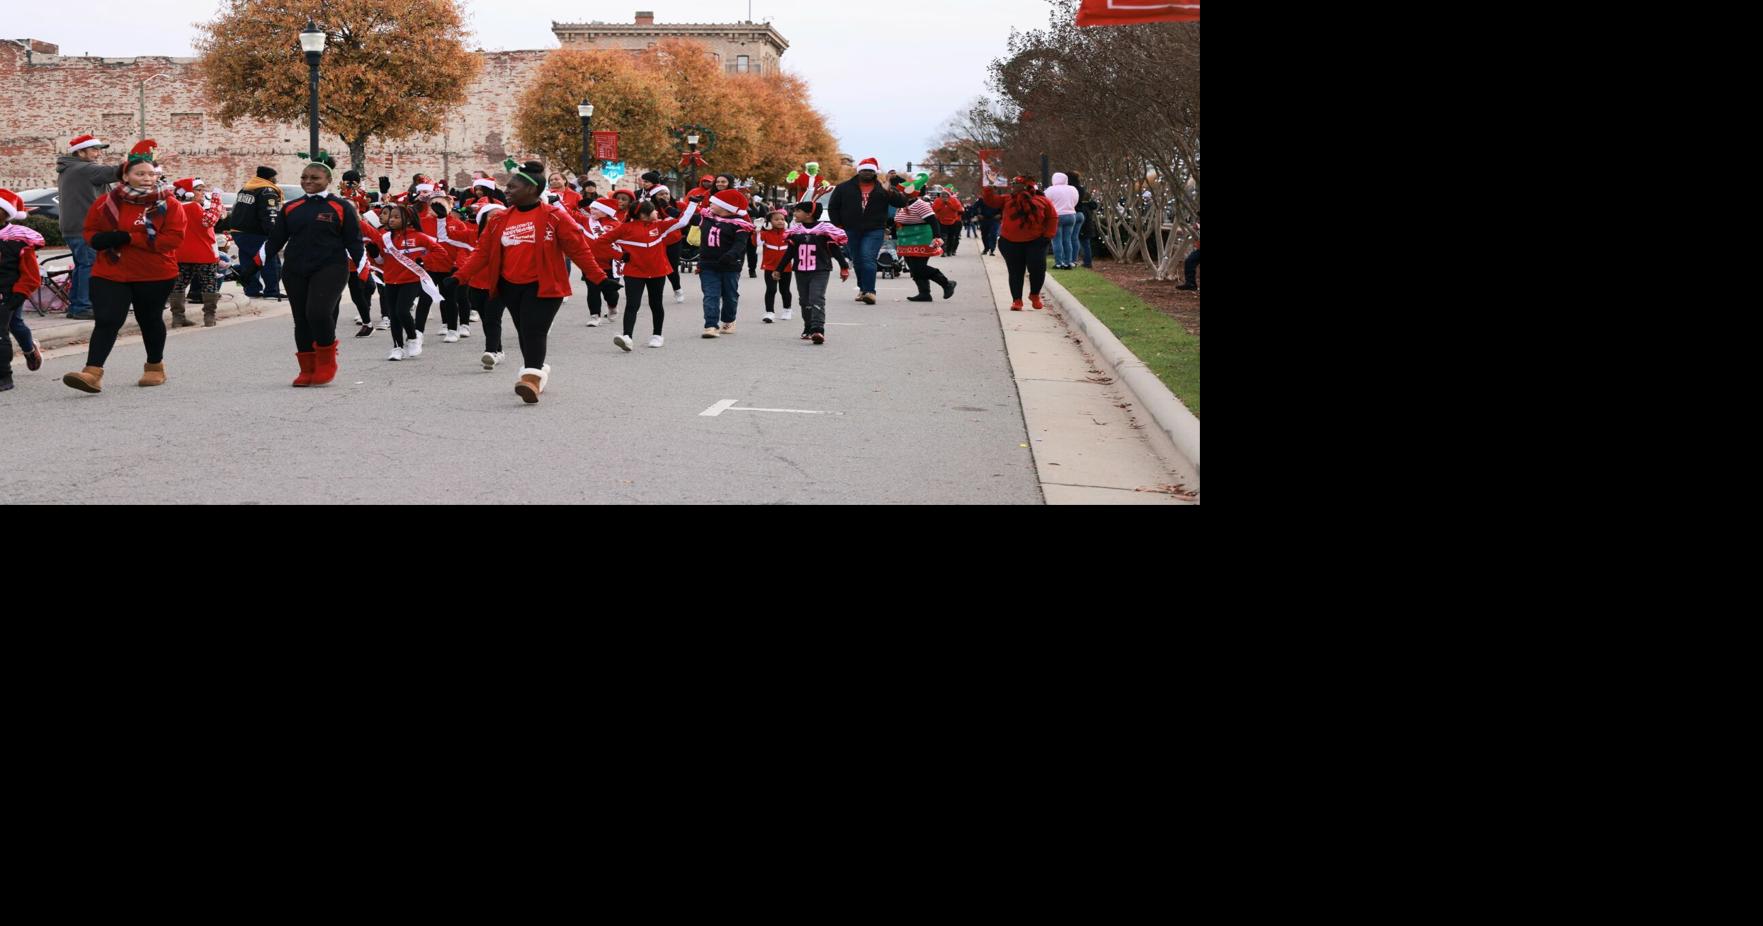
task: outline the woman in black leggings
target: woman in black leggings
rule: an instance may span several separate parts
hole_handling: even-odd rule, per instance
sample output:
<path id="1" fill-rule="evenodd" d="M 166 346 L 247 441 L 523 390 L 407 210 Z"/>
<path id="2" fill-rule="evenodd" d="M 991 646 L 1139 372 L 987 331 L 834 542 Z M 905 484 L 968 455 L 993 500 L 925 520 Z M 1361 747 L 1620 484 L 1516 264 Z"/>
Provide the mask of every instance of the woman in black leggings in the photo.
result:
<path id="1" fill-rule="evenodd" d="M 333 381 L 338 369 L 336 327 L 342 295 L 363 252 L 360 220 L 352 202 L 327 193 L 332 178 L 331 169 L 322 163 L 310 163 L 299 178 L 306 196 L 285 204 L 281 220 L 270 236 L 267 253 L 273 257 L 286 247 L 282 276 L 292 309 L 300 374 L 291 385 L 298 387 L 326 385 Z"/>

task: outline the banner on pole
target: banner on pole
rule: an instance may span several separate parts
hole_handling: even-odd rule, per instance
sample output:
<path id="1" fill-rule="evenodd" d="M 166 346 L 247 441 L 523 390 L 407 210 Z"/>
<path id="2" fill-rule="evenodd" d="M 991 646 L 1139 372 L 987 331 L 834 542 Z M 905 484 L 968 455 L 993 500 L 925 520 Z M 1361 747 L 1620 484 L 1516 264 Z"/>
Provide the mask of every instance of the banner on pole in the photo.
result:
<path id="1" fill-rule="evenodd" d="M 619 159 L 618 148 L 619 133 L 596 131 L 592 132 L 594 159 L 606 161 Z"/>
<path id="2" fill-rule="evenodd" d="M 615 183 L 625 175 L 626 171 L 624 162 L 620 161 L 610 161 L 602 164 L 600 170 L 603 175 L 609 181 Z"/>
<path id="3" fill-rule="evenodd" d="M 1159 22 L 1196 22 L 1200 20 L 1200 0 L 1172 0 L 1166 3 L 1155 0 L 1083 0 L 1076 16 L 1078 27 L 1112 26 Z"/>

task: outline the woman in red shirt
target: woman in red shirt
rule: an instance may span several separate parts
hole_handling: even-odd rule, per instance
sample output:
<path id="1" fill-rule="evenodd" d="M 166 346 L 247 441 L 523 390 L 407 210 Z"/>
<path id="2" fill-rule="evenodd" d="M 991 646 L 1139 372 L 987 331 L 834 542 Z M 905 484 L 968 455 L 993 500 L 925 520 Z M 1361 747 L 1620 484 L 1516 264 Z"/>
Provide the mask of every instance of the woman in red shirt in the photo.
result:
<path id="1" fill-rule="evenodd" d="M 1044 308 L 1040 295 L 1046 272 L 1046 252 L 1058 229 L 1058 214 L 1051 201 L 1036 191 L 1033 177 L 1019 176 L 1012 179 L 1009 198 L 999 195 L 995 189 L 982 191 L 981 200 L 989 207 L 1002 210 L 1002 224 L 999 248 L 1007 264 L 1013 311 L 1022 311 L 1022 286 L 1025 269 L 1029 277 L 1032 303 L 1035 309 Z"/>
<path id="2" fill-rule="evenodd" d="M 118 171 L 119 184 L 93 204 L 84 221 L 85 241 L 99 253 L 92 272 L 91 293 L 96 319 L 84 370 L 64 375 L 64 384 L 87 393 L 101 393 L 104 366 L 132 305 L 148 358 L 138 386 L 157 386 L 166 383 L 163 357 L 167 334 L 164 319 L 167 301 L 179 276 L 177 254 L 186 234 L 185 212 L 172 198 L 171 187 L 160 184 L 154 166 L 156 142 L 150 139 L 138 143 Z"/>
<path id="3" fill-rule="evenodd" d="M 604 296 L 619 286 L 600 267 L 579 224 L 560 206 L 543 203 L 545 165 L 533 160 L 517 165 L 511 160 L 504 162 L 512 175 L 506 190 L 511 208 L 497 212 L 486 225 L 478 245 L 491 285 L 490 299 L 495 301 L 489 312 L 506 305 L 518 333 L 524 364 L 514 390 L 528 404 L 536 403 L 547 385 L 550 367 L 545 363 L 549 331 L 565 297 L 573 292 L 565 257 L 582 267 Z"/>
<path id="4" fill-rule="evenodd" d="M 196 324 L 186 317 L 186 302 L 190 299 L 199 300 L 204 306 L 204 326 L 215 327 L 220 284 L 214 227 L 226 216 L 218 203 L 207 195 L 200 178 L 186 178 L 173 183 L 185 214 L 186 235 L 177 255 L 180 274 L 170 298 L 172 319 L 171 327 L 192 327 Z"/>

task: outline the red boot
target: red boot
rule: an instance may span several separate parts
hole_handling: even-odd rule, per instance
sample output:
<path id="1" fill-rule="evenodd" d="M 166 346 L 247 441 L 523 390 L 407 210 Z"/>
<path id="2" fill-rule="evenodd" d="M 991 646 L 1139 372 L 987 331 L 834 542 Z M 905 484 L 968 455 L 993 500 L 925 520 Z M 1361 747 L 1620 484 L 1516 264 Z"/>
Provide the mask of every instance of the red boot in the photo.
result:
<path id="1" fill-rule="evenodd" d="M 300 373 L 292 382 L 293 387 L 308 387 L 311 383 L 316 361 L 316 354 L 312 352 L 297 352 L 296 356 L 300 369 Z"/>
<path id="2" fill-rule="evenodd" d="M 1022 311 L 1023 308 L 1022 300 L 1018 299 L 1012 301 L 1011 307 L 1011 311 Z"/>
<path id="3" fill-rule="evenodd" d="M 1030 302 L 1034 309 L 1039 310 L 1045 309 L 1040 294 L 1031 294 L 1030 298 Z"/>
<path id="4" fill-rule="evenodd" d="M 315 359 L 310 381 L 310 386 L 322 386 L 331 383 L 338 373 L 337 352 L 340 343 L 334 340 L 330 345 L 320 346 L 315 343 L 313 355 Z"/>

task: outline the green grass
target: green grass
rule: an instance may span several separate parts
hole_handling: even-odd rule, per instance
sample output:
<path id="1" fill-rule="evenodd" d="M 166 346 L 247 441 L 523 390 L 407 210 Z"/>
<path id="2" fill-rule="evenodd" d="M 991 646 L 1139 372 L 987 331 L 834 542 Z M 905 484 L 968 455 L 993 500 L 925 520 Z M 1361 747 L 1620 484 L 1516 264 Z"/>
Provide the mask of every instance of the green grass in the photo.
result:
<path id="1" fill-rule="evenodd" d="M 1056 278 L 1099 319 L 1141 360 L 1145 363 L 1196 416 L 1200 416 L 1200 339 L 1190 334 L 1174 319 L 1160 312 L 1131 293 L 1110 282 L 1095 271 L 1078 268 L 1060 272 Z"/>

